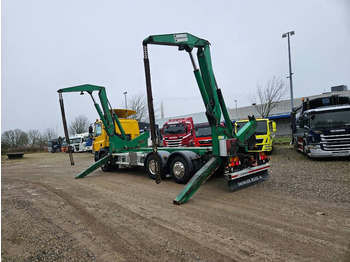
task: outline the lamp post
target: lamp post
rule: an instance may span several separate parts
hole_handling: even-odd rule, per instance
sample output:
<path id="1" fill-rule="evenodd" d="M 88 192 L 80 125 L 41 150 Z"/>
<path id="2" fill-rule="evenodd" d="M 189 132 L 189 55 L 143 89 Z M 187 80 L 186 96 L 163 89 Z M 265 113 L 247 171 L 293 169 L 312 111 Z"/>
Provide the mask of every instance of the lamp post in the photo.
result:
<path id="1" fill-rule="evenodd" d="M 292 112 L 294 107 L 293 91 L 292 74 L 291 58 L 290 43 L 290 36 L 295 34 L 294 30 L 289 32 L 285 33 L 282 36 L 282 38 L 284 38 L 288 37 L 288 45 L 289 63 L 289 72 L 290 88 L 291 110 Z"/>
<path id="2" fill-rule="evenodd" d="M 236 121 L 238 119 L 237 114 L 237 100 L 233 100 L 235 101 L 236 109 Z"/>
<path id="3" fill-rule="evenodd" d="M 125 95 L 125 103 L 126 115 L 126 119 L 127 117 L 127 95 L 126 97 L 127 93 L 127 92 L 122 93 Z"/>

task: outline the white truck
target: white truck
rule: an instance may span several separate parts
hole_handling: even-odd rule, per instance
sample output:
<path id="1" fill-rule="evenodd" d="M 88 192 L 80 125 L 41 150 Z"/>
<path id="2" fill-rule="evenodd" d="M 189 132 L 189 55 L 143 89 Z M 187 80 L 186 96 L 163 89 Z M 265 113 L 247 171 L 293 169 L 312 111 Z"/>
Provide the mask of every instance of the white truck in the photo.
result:
<path id="1" fill-rule="evenodd" d="M 87 152 L 87 151 L 91 152 L 92 150 L 92 140 L 89 136 L 89 133 L 83 133 L 81 134 L 76 134 L 72 137 L 69 138 L 74 151 L 75 152 Z"/>

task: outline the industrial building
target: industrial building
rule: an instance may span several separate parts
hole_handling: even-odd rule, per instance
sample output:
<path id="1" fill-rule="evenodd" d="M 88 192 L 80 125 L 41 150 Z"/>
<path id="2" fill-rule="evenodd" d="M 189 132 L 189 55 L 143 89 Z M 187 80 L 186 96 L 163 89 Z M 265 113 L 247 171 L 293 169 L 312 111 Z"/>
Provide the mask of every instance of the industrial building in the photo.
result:
<path id="1" fill-rule="evenodd" d="M 284 137 L 291 136 L 291 129 L 290 125 L 291 121 L 291 104 L 290 100 L 284 100 L 277 103 L 276 107 L 270 112 L 269 119 L 273 119 L 277 124 L 277 128 L 276 137 Z M 252 116 L 261 117 L 254 106 L 252 104 L 251 106 L 241 107 L 234 109 L 228 108 L 230 118 L 234 121 L 239 120 L 243 118 L 247 118 L 248 115 Z M 156 123 L 161 127 L 170 119 L 177 118 L 192 117 L 195 124 L 196 123 L 202 123 L 207 122 L 207 118 L 204 111 L 197 113 L 184 115 L 158 119 L 157 118 Z M 335 86 L 331 88 L 331 92 L 327 92 L 309 97 L 310 98 L 322 97 L 324 96 L 335 95 L 350 96 L 350 92 L 345 84 L 340 86 Z M 301 103 L 302 98 L 294 98 L 294 106 L 298 107 Z"/>

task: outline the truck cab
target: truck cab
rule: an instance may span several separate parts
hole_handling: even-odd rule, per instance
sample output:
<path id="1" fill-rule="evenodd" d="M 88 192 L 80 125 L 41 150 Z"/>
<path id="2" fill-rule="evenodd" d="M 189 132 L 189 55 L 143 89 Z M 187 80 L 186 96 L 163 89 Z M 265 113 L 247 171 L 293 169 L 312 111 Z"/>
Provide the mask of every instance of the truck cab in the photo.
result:
<path id="1" fill-rule="evenodd" d="M 251 150 L 249 151 L 254 152 L 262 152 L 271 153 L 274 147 L 274 140 L 276 129 L 276 124 L 274 121 L 270 120 L 267 118 L 260 118 L 256 119 L 257 123 L 257 127 L 255 132 L 254 133 L 256 137 L 256 143 L 255 147 Z M 248 120 L 240 120 L 235 122 L 235 132 L 237 133 L 244 125 L 244 124 L 248 122 Z"/>
<path id="2" fill-rule="evenodd" d="M 91 144 L 89 147 L 89 139 L 90 141 L 89 133 L 84 133 L 80 134 L 76 134 L 72 137 L 68 138 L 70 139 L 70 144 L 72 145 L 74 153 L 75 152 L 82 152 L 91 151 Z"/>
<path id="3" fill-rule="evenodd" d="M 101 120 L 98 120 L 94 123 L 94 127 L 92 147 L 95 157 L 95 161 L 99 160 L 103 156 L 108 154 L 109 150 L 109 138 L 103 124 Z M 128 118 L 125 117 L 133 115 L 137 112 L 133 110 L 117 109 L 113 109 L 114 113 L 117 115 L 126 135 L 128 140 L 131 140 L 135 138 L 140 135 L 140 131 L 138 122 L 134 119 Z M 122 134 L 119 129 L 117 124 L 115 124 L 115 130 L 118 135 Z"/>
<path id="4" fill-rule="evenodd" d="M 58 139 L 52 139 L 54 140 L 50 141 L 49 142 L 50 151 L 53 153 L 57 152 L 61 152 L 61 141 Z"/>
<path id="5" fill-rule="evenodd" d="M 195 129 L 195 146 L 198 147 L 203 147 L 212 146 L 212 143 L 211 128 L 209 124 L 210 123 L 203 123 L 199 124 L 196 124 L 194 125 Z"/>
<path id="6" fill-rule="evenodd" d="M 295 133 L 293 133 L 296 149 L 311 158 L 350 156 L 350 109 L 349 98 L 345 99 L 326 97 L 326 98 L 307 100 L 303 100 L 303 105 L 295 112 L 296 118 L 296 124 Z"/>
<path id="7" fill-rule="evenodd" d="M 194 136 L 195 138 L 195 133 L 193 121 L 192 117 L 186 117 L 188 118 L 169 119 L 163 126 L 162 130 L 163 142 L 164 146 L 169 147 L 191 147 L 195 145 Z"/>

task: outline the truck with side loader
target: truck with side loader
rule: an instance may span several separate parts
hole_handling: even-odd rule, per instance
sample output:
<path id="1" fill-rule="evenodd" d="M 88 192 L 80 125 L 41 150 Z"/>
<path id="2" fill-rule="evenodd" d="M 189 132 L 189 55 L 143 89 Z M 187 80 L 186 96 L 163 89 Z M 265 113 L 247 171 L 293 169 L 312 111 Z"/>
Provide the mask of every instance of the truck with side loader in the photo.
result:
<path id="1" fill-rule="evenodd" d="M 128 140 L 118 117 L 113 111 L 107 97 L 105 88 L 101 86 L 85 85 L 59 89 L 60 102 L 63 124 L 66 136 L 68 135 L 62 92 L 87 92 L 91 97 L 109 138 L 109 154 L 101 158 L 86 170 L 78 174 L 77 178 L 82 178 L 107 163 L 113 165 L 144 166 L 147 173 L 159 183 L 168 172 L 177 183 L 188 183 L 174 200 L 174 204 L 186 203 L 205 181 L 215 172 L 225 173 L 228 179 L 229 188 L 235 189 L 249 185 L 258 181 L 264 180 L 268 178 L 269 158 L 262 152 L 249 152 L 255 144 L 254 132 L 256 127 L 256 121 L 254 117 L 249 117 L 249 121 L 236 134 L 235 132 L 226 107 L 221 90 L 218 88 L 211 65 L 210 48 L 209 42 L 187 33 L 179 34 L 155 35 L 147 37 L 143 42 L 145 74 L 152 146 L 147 146 L 148 132 L 142 134 L 133 139 Z M 188 52 L 194 71 L 195 78 L 201 93 L 212 135 L 212 147 L 183 147 L 179 148 L 171 147 L 158 147 L 155 127 L 155 123 L 148 51 L 148 44 L 159 45 L 177 46 L 179 50 Z M 198 69 L 192 54 L 193 48 L 197 48 Z M 98 92 L 101 107 L 95 100 L 93 95 L 94 91 Z M 224 127 L 219 123 L 222 115 L 227 123 Z M 115 124 L 119 127 L 120 134 L 115 132 Z M 71 164 L 75 163 L 70 153 Z"/>
<path id="2" fill-rule="evenodd" d="M 330 95 L 311 99 L 307 98 L 302 98 L 302 104 L 293 110 L 292 115 L 292 129 L 294 145 L 296 149 L 311 158 L 338 157 L 350 157 L 350 98 L 346 96 Z"/>
<path id="3" fill-rule="evenodd" d="M 109 154 L 109 136 L 101 120 L 97 120 L 94 124 L 94 128 L 88 131 L 93 138 L 92 148 L 94 155 L 95 161 L 97 161 L 105 156 Z M 128 118 L 126 117 L 136 114 L 136 111 L 128 109 L 113 109 L 113 113 L 117 116 L 125 134 L 127 140 L 131 140 L 135 138 L 140 135 L 140 131 L 138 122 L 134 119 Z M 107 163 L 101 167 L 105 171 L 112 170 L 112 166 Z M 121 136 L 121 132 L 118 126 L 114 120 L 115 131 L 117 135 Z"/>

